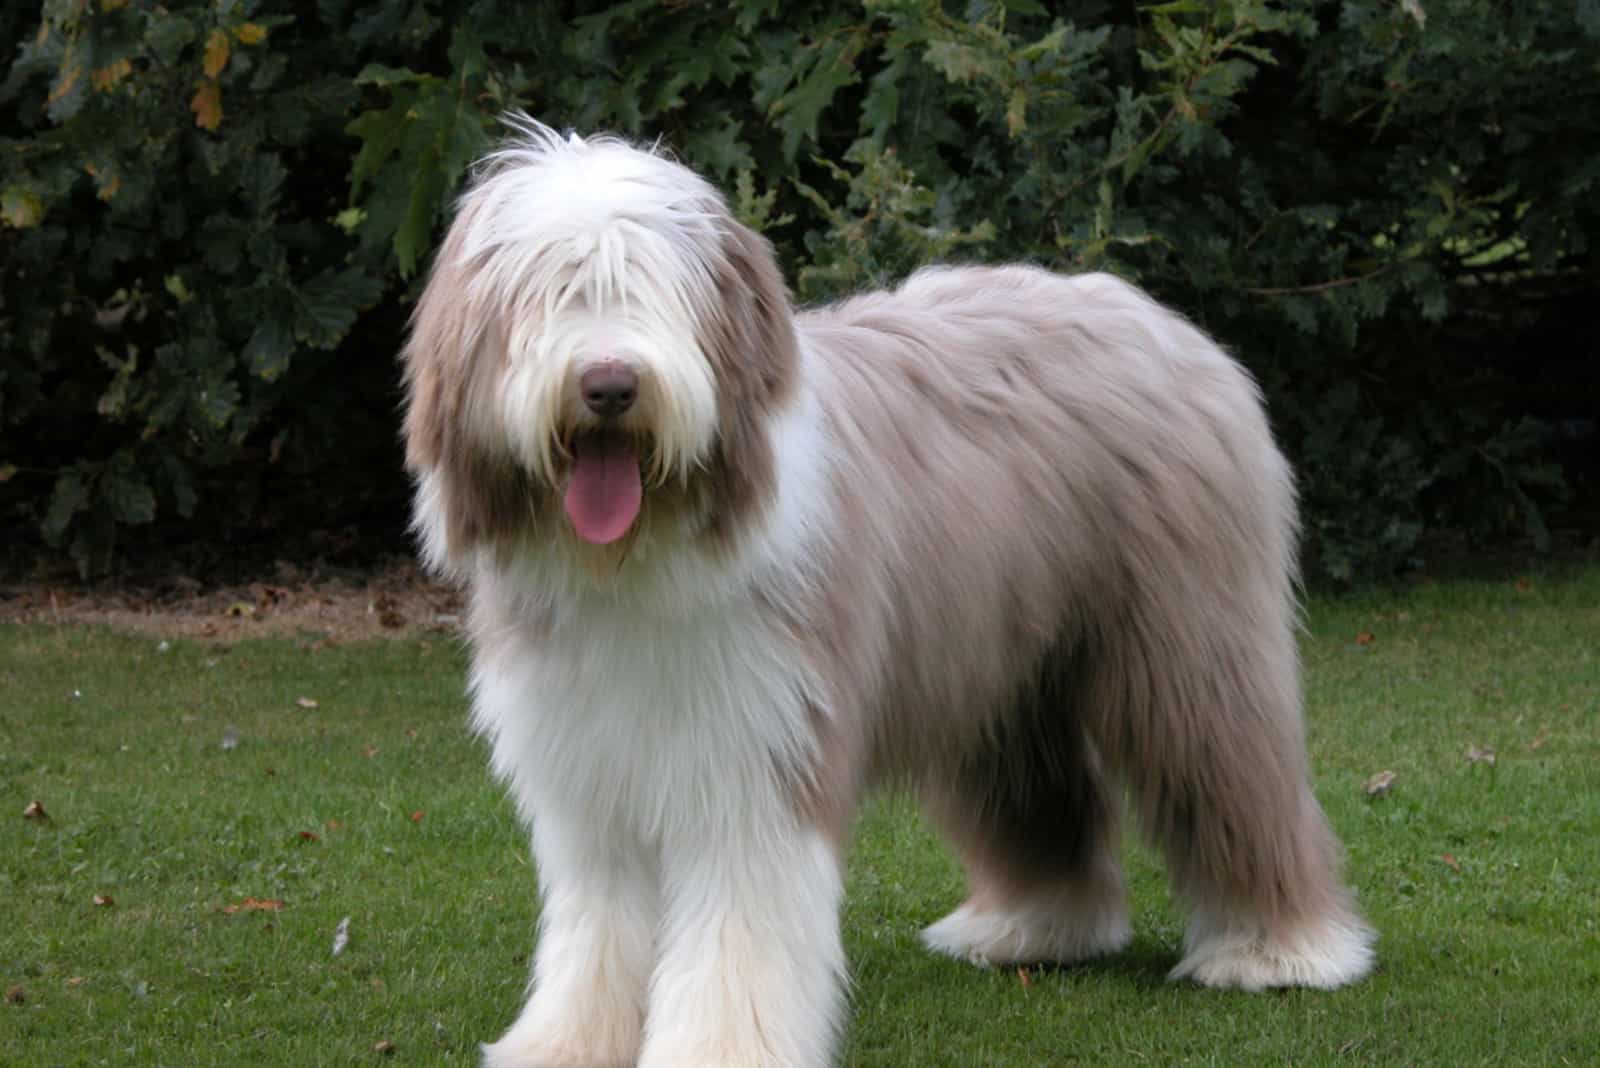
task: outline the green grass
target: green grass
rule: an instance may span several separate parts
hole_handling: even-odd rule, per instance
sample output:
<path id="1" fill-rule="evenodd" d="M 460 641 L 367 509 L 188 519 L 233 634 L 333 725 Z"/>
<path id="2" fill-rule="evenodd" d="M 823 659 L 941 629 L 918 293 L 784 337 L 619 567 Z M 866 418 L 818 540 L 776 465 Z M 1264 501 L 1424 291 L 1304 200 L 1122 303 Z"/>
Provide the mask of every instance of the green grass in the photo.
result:
<path id="1" fill-rule="evenodd" d="M 84 630 L 0 627 L 0 982 L 22 999 L 0 1004 L 0 1065 L 172 1065 L 473 1064 L 476 1042 L 497 1035 L 520 1005 L 535 906 L 522 835 L 463 725 L 462 656 L 449 642 L 323 648 L 282 640 L 221 648 Z M 983 972 L 923 954 L 914 933 L 958 900 L 959 872 L 902 801 L 879 801 L 862 816 L 853 853 L 844 923 L 855 987 L 845 1063 L 854 1066 L 1125 1064 L 1600 1064 L 1600 569 L 1531 581 L 1467 582 L 1312 602 L 1305 639 L 1311 741 L 1320 795 L 1349 848 L 1351 878 L 1381 935 L 1379 973 L 1349 990 L 1240 995 L 1165 984 L 1182 932 L 1156 864 L 1130 844 L 1136 943 L 1104 964 L 1052 972 Z M 1397 776 L 1388 796 L 1369 800 L 1361 783 L 1386 768 Z M 283 900 L 282 911 L 222 911 L 248 897 Z M 334 928 L 350 916 L 350 948 L 332 956 Z M 1496 763 L 1468 762 L 1468 746 L 1496 749 Z M 22 818 L 30 800 L 46 806 L 48 822 Z M 379 1039 L 394 1043 L 392 1059 L 373 1051 Z"/>

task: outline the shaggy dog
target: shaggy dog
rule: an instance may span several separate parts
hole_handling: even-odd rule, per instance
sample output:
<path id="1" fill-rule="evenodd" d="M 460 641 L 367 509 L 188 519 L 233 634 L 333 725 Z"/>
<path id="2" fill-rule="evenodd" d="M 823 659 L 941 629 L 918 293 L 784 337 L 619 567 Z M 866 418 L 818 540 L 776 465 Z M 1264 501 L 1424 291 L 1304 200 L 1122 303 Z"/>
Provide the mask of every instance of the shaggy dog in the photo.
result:
<path id="1" fill-rule="evenodd" d="M 715 188 L 666 155 L 609 137 L 566 137 L 519 117 L 517 135 L 480 167 L 437 257 L 405 350 L 407 464 L 416 479 L 415 522 L 429 564 L 471 586 L 472 718 L 530 829 L 543 902 L 529 998 L 516 1023 L 484 1053 L 490 1066 L 819 1067 L 832 1060 L 844 1015 L 845 963 L 838 916 L 849 822 L 864 791 L 885 782 L 911 789 L 965 866 L 970 896 L 923 935 L 931 949 L 980 964 L 1082 960 L 1119 951 L 1131 939 L 1116 829 L 1124 789 L 1192 914 L 1176 976 L 1216 987 L 1341 986 L 1370 970 L 1372 937 L 1338 878 L 1339 847 L 1307 783 L 1294 626 L 1295 494 L 1251 378 L 1196 327 L 1109 275 L 1065 277 L 1027 266 L 923 269 L 899 287 L 814 311 L 794 311 L 768 242 L 735 220 Z"/>

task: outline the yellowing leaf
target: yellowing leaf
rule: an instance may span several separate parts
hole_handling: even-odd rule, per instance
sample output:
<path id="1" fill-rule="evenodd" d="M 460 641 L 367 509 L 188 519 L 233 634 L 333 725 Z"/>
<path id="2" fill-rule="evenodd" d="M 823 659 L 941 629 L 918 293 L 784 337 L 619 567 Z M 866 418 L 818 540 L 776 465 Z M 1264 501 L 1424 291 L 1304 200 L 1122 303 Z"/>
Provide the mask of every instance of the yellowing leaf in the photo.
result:
<path id="1" fill-rule="evenodd" d="M 44 214 L 44 206 L 42 201 L 35 193 L 19 187 L 7 187 L 0 195 L 0 218 L 6 225 L 19 229 L 26 229 L 36 226 L 42 221 Z"/>
<path id="2" fill-rule="evenodd" d="M 207 40 L 204 55 L 203 68 L 207 78 L 216 79 L 226 66 L 230 55 L 230 45 L 227 33 L 220 29 L 212 31 Z"/>
<path id="3" fill-rule="evenodd" d="M 196 124 L 203 129 L 214 131 L 219 128 L 223 115 L 220 87 L 216 81 L 209 80 L 201 83 L 190 102 L 190 108 L 194 112 Z"/>
<path id="4" fill-rule="evenodd" d="M 64 98 L 73 89 L 82 73 L 82 64 L 74 64 L 70 66 L 63 66 L 58 75 L 56 83 L 47 97 L 47 104 L 54 103 Z"/>
<path id="5" fill-rule="evenodd" d="M 121 59 L 107 66 L 94 70 L 91 74 L 91 83 L 96 90 L 102 92 L 108 92 L 125 79 L 132 73 L 132 63 L 127 59 Z"/>
<path id="6" fill-rule="evenodd" d="M 1014 138 L 1021 134 L 1026 128 L 1027 122 L 1026 116 L 1028 103 L 1027 94 L 1024 87 L 1018 86 L 1014 90 L 1009 100 L 1006 115 L 1008 133 Z"/>
<path id="7" fill-rule="evenodd" d="M 103 201 L 110 202 L 120 189 L 120 176 L 115 173 L 103 174 L 94 164 L 88 164 L 85 169 L 90 175 L 96 179 L 98 197 Z"/>
<path id="8" fill-rule="evenodd" d="M 234 29 L 234 35 L 240 44 L 248 46 L 259 44 L 267 38 L 268 34 L 267 28 L 256 23 L 246 22 Z"/>

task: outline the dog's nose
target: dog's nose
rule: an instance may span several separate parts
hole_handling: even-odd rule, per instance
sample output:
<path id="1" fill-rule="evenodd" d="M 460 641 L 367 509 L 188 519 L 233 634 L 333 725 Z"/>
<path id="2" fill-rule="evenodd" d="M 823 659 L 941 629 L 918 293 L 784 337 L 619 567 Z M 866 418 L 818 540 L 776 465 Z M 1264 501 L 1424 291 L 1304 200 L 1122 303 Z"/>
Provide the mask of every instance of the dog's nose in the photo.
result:
<path id="1" fill-rule="evenodd" d="M 604 417 L 614 417 L 622 415 L 632 406 L 637 397 L 638 377 L 634 371 L 622 364 L 612 361 L 607 361 L 584 371 L 579 379 L 579 386 L 585 405 L 595 414 Z"/>

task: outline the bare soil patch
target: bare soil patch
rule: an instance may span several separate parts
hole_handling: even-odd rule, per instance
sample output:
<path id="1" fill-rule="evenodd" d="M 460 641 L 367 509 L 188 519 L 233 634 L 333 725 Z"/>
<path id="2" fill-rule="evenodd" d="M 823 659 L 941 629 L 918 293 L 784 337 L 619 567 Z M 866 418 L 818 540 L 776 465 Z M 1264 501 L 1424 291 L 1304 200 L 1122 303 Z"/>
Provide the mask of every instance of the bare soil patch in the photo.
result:
<path id="1" fill-rule="evenodd" d="M 86 585 L 45 581 L 14 582 L 0 587 L 0 624 L 91 625 L 139 635 L 198 638 L 227 643 L 263 637 L 297 637 L 338 643 L 452 633 L 459 629 L 465 602 L 459 590 L 426 579 L 412 563 L 396 563 L 371 571 L 322 572 L 279 561 L 268 579 L 213 584 L 180 575 L 112 585 Z"/>

